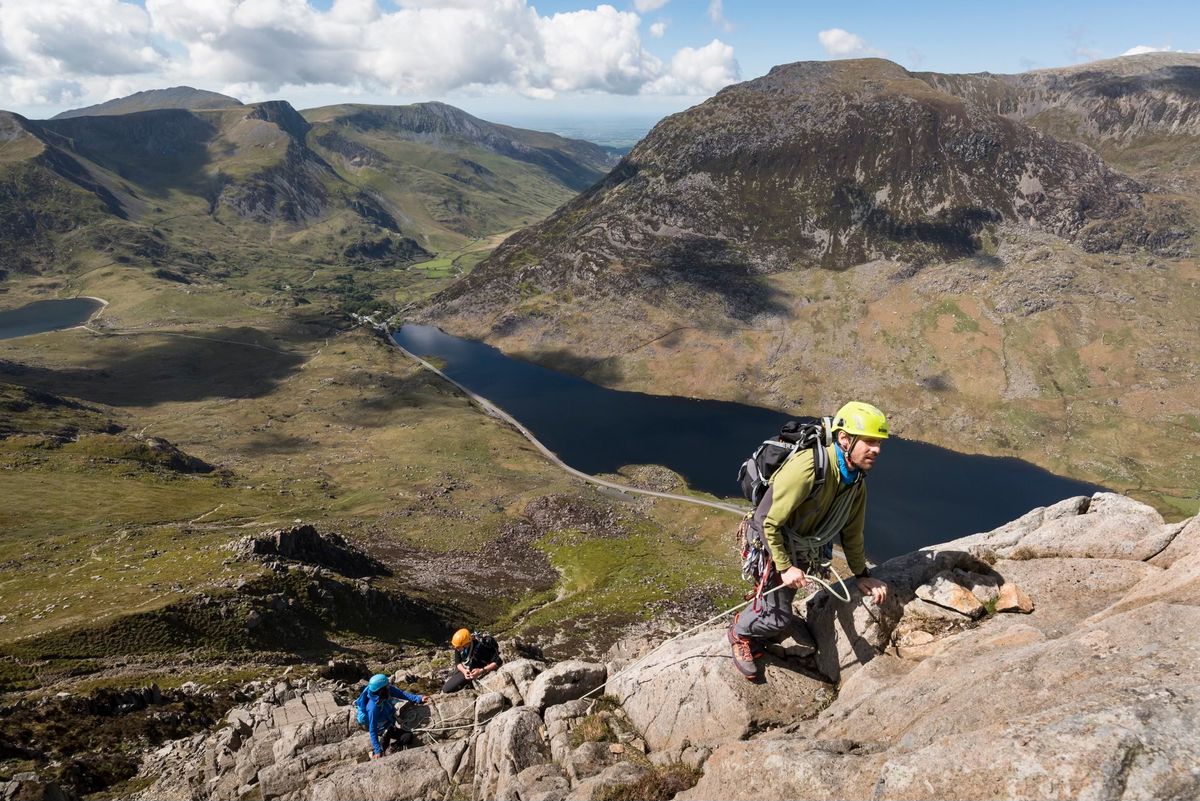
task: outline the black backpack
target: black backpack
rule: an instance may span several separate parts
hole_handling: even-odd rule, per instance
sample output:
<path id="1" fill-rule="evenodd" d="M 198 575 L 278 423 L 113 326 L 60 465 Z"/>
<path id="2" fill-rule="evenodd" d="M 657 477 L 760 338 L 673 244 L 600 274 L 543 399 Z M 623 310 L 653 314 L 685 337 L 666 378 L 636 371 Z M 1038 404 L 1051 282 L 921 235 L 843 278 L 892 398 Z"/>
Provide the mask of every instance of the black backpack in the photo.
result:
<path id="1" fill-rule="evenodd" d="M 832 441 L 832 420 L 828 418 L 803 417 L 784 424 L 776 438 L 765 440 L 739 468 L 738 479 L 744 497 L 757 507 L 767 490 L 771 476 L 795 453 L 808 448 L 813 448 L 816 478 L 814 488 L 824 482 L 828 459 L 825 449 Z"/>

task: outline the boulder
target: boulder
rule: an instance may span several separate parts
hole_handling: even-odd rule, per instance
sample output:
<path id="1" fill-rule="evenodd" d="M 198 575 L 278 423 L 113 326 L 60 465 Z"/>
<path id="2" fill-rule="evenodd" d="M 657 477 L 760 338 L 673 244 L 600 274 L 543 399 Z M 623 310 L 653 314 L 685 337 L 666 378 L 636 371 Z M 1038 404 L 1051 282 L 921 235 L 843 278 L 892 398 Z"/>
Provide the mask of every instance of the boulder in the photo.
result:
<path id="1" fill-rule="evenodd" d="M 851 602 L 847 604 L 826 591 L 819 592 L 809 601 L 806 616 L 808 626 L 817 645 L 816 666 L 821 675 L 836 684 L 845 672 L 852 671 L 884 651 L 890 644 L 893 631 L 903 615 L 902 597 L 912 597 L 910 590 L 903 594 L 897 592 L 898 586 L 895 579 L 883 578 L 891 585 L 888 597 L 883 605 L 878 606 L 869 600 L 865 600 L 854 581 L 845 583 Z"/>
<path id="2" fill-rule="evenodd" d="M 951 572 L 952 581 L 965 588 L 983 604 L 995 600 L 999 593 L 999 588 L 1003 578 L 997 574 L 985 575 L 957 568 Z"/>
<path id="3" fill-rule="evenodd" d="M 475 700 L 474 715 L 474 721 L 477 725 L 485 723 L 510 706 L 510 700 L 500 692 L 494 692 L 481 695 Z"/>
<path id="4" fill-rule="evenodd" d="M 571 726 L 574 721 L 587 715 L 592 703 L 588 700 L 576 700 L 548 708 L 544 715 L 544 719 L 553 760 L 564 765 L 571 750 L 570 741 L 570 732 Z"/>
<path id="5" fill-rule="evenodd" d="M 628 784 L 639 780 L 650 768 L 629 762 L 620 762 L 606 769 L 601 773 L 578 784 L 566 797 L 566 801 L 595 801 L 603 796 L 604 791 L 616 785 Z"/>
<path id="6" fill-rule="evenodd" d="M 956 582 L 956 573 L 965 572 L 960 570 L 954 572 L 948 571 L 940 572 L 914 590 L 917 597 L 975 620 L 986 614 L 986 609 L 977 597 L 968 589 Z"/>
<path id="7" fill-rule="evenodd" d="M 525 704 L 541 713 L 548 707 L 577 699 L 603 686 L 607 675 L 607 668 L 604 664 L 586 662 L 579 660 L 569 660 L 555 665 L 538 675 L 525 693 Z"/>
<path id="8" fill-rule="evenodd" d="M 466 736 L 472 732 L 470 725 L 476 721 L 477 696 L 470 692 L 463 690 L 453 694 L 439 694 L 430 697 L 425 705 L 403 704 L 398 707 L 397 718 L 402 725 L 410 729 L 427 728 L 446 729 L 437 732 L 438 738 Z"/>
<path id="9" fill-rule="evenodd" d="M 1181 524 L 1165 524 L 1160 514 L 1150 506 L 1118 494 L 1101 492 L 1088 499 L 1073 498 L 1043 509 L 1036 509 L 1019 519 L 986 534 L 978 534 L 948 543 L 938 548 L 988 549 L 1003 558 L 1026 559 L 1054 557 L 1126 559 L 1142 561 L 1152 558 L 1164 550 L 1181 531 Z"/>
<path id="10" fill-rule="evenodd" d="M 63 788 L 55 782 L 46 780 L 33 772 L 22 772 L 12 776 L 11 780 L 0 783 L 0 800 L 5 801 L 75 801 L 78 797 L 74 792 Z"/>
<path id="11" fill-rule="evenodd" d="M 333 713 L 321 717 L 283 727 L 279 730 L 279 737 L 272 745 L 273 762 L 277 763 L 291 758 L 297 754 L 313 747 L 342 741 L 359 731 L 356 718 L 356 711 L 353 706 L 337 707 Z"/>
<path id="12" fill-rule="evenodd" d="M 733 801 L 757 801 L 761 799 L 857 799 L 876 798 L 874 779 L 885 759 L 877 747 L 846 743 L 832 749 L 823 742 L 806 739 L 768 739 L 731 743 L 716 750 L 704 765 L 704 775 L 694 787 L 675 796 L 677 801 L 705 801 L 718 798 Z"/>
<path id="13" fill-rule="evenodd" d="M 1180 531 L 1166 548 L 1149 560 L 1150 564 L 1164 568 L 1170 567 L 1179 559 L 1185 556 L 1200 556 L 1200 516 L 1196 516 L 1180 524 Z"/>
<path id="14" fill-rule="evenodd" d="M 344 801 L 349 798 L 358 801 L 422 801 L 426 799 L 442 797 L 450 787 L 450 779 L 439 760 L 435 749 L 448 747 L 461 748 L 461 743 L 450 743 L 439 746 L 429 746 L 409 749 L 377 759 L 344 767 L 312 785 L 305 797 L 314 801 Z"/>
<path id="15" fill-rule="evenodd" d="M 762 660 L 765 682 L 760 684 L 749 683 L 734 669 L 724 628 L 703 631 L 668 643 L 609 680 L 605 691 L 619 699 L 632 724 L 640 730 L 651 750 L 682 749 L 685 739 L 698 746 L 712 746 L 744 737 L 769 725 L 780 725 L 812 714 L 828 702 L 830 689 L 826 683 L 806 671 L 803 663 L 785 662 L 769 654 Z"/>
<path id="16" fill-rule="evenodd" d="M 1122 597 L 1110 606 L 1092 617 L 1088 622 L 1096 622 L 1152 603 L 1165 602 L 1181 605 L 1200 605 L 1200 549 L 1187 553 L 1182 553 L 1172 561 L 1167 569 L 1148 576 L 1134 586 Z"/>
<path id="17" fill-rule="evenodd" d="M 528 659 L 520 659 L 504 663 L 494 674 L 485 677 L 478 683 L 483 692 L 499 692 L 509 699 L 510 705 L 515 706 L 525 704 L 525 696 L 530 686 L 537 677 L 547 667 L 544 662 Z"/>
<path id="18" fill-rule="evenodd" d="M 475 743 L 474 774 L 474 797 L 504 801 L 517 798 L 516 776 L 529 767 L 549 762 L 549 750 L 542 736 L 543 722 L 537 712 L 528 707 L 517 707 L 505 711 L 494 717 Z"/>
<path id="19" fill-rule="evenodd" d="M 985 549 L 994 550 L 1012 547 L 1018 544 L 1022 538 L 1044 525 L 1062 518 L 1073 518 L 1086 512 L 1091 502 L 1088 496 L 1075 496 L 1046 507 L 1038 507 L 1016 519 L 989 532 L 972 535 L 935 546 L 939 549 L 953 549 L 968 550 Z"/>
<path id="20" fill-rule="evenodd" d="M 308 749 L 302 755 L 277 762 L 259 771 L 257 775 L 257 790 L 263 799 L 285 798 L 295 794 L 306 795 L 308 788 L 347 764 L 353 764 L 366 755 L 369 746 L 364 735 Z"/>
<path id="21" fill-rule="evenodd" d="M 1017 612 L 1025 614 L 1033 613 L 1035 607 L 1031 598 L 1013 583 L 1006 582 L 1000 586 L 998 595 L 996 599 L 995 610 L 1000 613 L 1009 612 Z"/>
<path id="22" fill-rule="evenodd" d="M 567 796 L 570 790 L 570 783 L 560 767 L 551 763 L 532 766 L 522 771 L 516 776 L 515 783 L 521 801 L 559 801 Z"/>
<path id="23" fill-rule="evenodd" d="M 608 742 L 584 742 L 568 752 L 562 763 L 566 773 L 572 783 L 577 783 L 582 780 L 599 774 L 618 761 L 623 761 L 619 755 L 613 753 Z"/>

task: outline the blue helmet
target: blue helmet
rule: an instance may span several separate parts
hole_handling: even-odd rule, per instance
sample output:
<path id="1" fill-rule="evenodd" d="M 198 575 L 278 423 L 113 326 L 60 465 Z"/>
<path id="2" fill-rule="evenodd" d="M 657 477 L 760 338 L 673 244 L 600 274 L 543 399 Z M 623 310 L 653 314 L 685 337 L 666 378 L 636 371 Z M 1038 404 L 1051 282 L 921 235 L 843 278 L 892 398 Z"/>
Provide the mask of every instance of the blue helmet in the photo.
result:
<path id="1" fill-rule="evenodd" d="M 368 690 L 373 693 L 378 692 L 389 685 L 389 677 L 384 674 L 375 674 L 370 679 L 367 686 Z"/>

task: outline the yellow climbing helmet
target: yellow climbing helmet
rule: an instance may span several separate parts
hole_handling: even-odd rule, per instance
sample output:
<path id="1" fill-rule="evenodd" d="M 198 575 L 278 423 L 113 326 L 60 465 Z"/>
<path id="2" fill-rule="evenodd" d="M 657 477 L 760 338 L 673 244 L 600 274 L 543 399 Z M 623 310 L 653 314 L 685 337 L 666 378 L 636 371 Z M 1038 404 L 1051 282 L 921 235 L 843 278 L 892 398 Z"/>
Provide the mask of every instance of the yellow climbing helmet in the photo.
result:
<path id="1" fill-rule="evenodd" d="M 472 638 L 471 632 L 467 628 L 462 628 L 455 632 L 451 639 L 451 643 L 454 649 L 460 649 L 465 647 L 471 642 Z"/>
<path id="2" fill-rule="evenodd" d="M 843 430 L 855 437 L 865 437 L 877 439 L 888 439 L 888 429 L 886 417 L 882 411 L 870 404 L 858 401 L 850 401 L 839 410 L 833 420 L 832 431 Z"/>

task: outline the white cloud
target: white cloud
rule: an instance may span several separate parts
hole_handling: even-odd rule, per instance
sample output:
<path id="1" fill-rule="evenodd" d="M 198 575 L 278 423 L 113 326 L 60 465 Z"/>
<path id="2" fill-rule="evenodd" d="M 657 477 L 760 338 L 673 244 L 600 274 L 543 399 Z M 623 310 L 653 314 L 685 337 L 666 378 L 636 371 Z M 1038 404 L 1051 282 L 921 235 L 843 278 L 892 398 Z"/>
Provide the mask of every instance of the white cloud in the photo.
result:
<path id="1" fill-rule="evenodd" d="M 668 0 L 634 0 L 634 7 L 638 12 L 643 14 L 661 9 L 670 1 Z"/>
<path id="2" fill-rule="evenodd" d="M 707 12 L 709 18 L 712 23 L 726 31 L 732 31 L 733 25 L 724 17 L 723 10 L 723 0 L 709 0 Z"/>
<path id="3" fill-rule="evenodd" d="M 4 0 L 0 5 L 0 50 L 7 54 L 3 71 L 17 73 L 26 80 L 47 79 L 60 82 L 66 75 L 79 74 L 121 75 L 152 71 L 162 66 L 165 57 L 152 41 L 150 19 L 145 10 L 136 5 L 115 0 L 59 0 L 53 3 L 42 0 Z"/>
<path id="4" fill-rule="evenodd" d="M 682 48 L 672 58 L 667 74 L 653 83 L 647 90 L 653 93 L 689 95 L 710 94 L 740 79 L 740 68 L 734 57 L 733 47 L 715 39 L 700 49 Z"/>
<path id="5" fill-rule="evenodd" d="M 863 38 L 858 35 L 839 28 L 834 28 L 818 32 L 818 40 L 829 56 L 835 58 L 885 57 L 886 53 L 869 46 Z"/>
<path id="6" fill-rule="evenodd" d="M 548 88 L 555 91 L 598 90 L 632 95 L 662 72 L 662 65 L 660 60 L 641 47 L 638 31 L 640 20 L 635 14 L 619 12 L 611 6 L 601 5 L 597 9 L 555 14 L 551 17 L 538 20 L 544 56 L 545 76 L 532 75 L 525 80 L 535 88 Z"/>
<path id="7" fill-rule="evenodd" d="M 404 96 L 436 96 L 455 91 L 515 91 L 531 97 L 551 97 L 563 92 L 598 92 L 628 95 L 654 93 L 661 87 L 703 94 L 738 78 L 730 47 L 717 41 L 698 49 L 684 48 L 665 61 L 642 46 L 639 14 L 606 4 L 578 11 L 541 16 L 530 0 L 335 0 L 325 9 L 309 4 L 316 0 L 145 0 L 145 8 L 129 0 L 0 0 L 0 107 L 36 101 L 51 104 L 75 97 L 92 103 L 107 99 L 118 84 L 133 90 L 180 83 L 213 88 L 237 87 L 246 96 L 270 95 L 283 87 L 340 86 L 348 92 L 385 91 Z M 668 0 L 634 0 L 637 9 L 660 9 Z M 667 28 L 661 20 L 649 26 L 649 35 L 659 39 Z M 721 20 L 719 0 L 709 4 Z"/>
<path id="8" fill-rule="evenodd" d="M 1190 52 L 1200 52 L 1200 51 L 1189 51 L 1177 49 L 1169 45 L 1163 46 L 1159 46 L 1137 45 L 1122 53 L 1121 56 L 1139 55 L 1148 53 L 1165 52 L 1183 53 Z"/>

